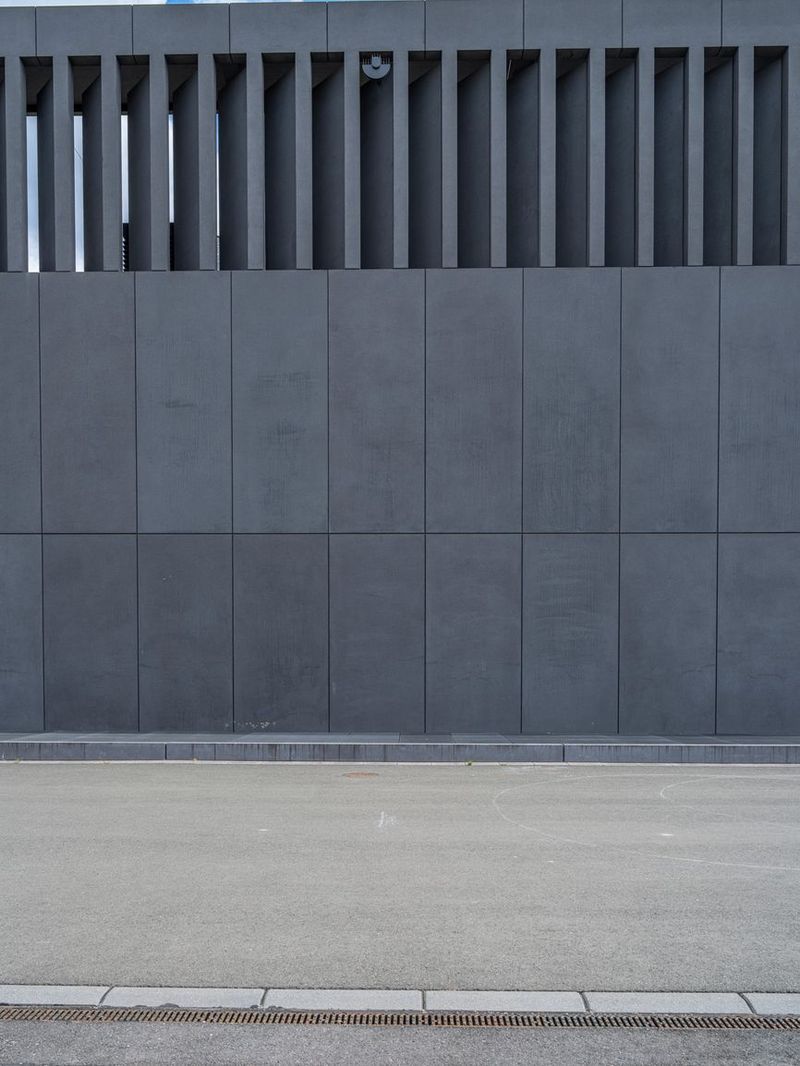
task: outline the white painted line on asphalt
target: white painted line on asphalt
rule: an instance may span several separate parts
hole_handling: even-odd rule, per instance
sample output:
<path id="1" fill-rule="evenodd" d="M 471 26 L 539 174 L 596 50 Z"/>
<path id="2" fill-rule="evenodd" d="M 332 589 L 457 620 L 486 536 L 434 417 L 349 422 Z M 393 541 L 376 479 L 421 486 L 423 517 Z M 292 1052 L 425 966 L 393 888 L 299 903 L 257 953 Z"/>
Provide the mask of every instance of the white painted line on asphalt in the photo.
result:
<path id="1" fill-rule="evenodd" d="M 265 988 L 206 988 L 114 986 L 103 1001 L 103 1006 L 142 1007 L 173 1006 L 200 1009 L 229 1008 L 248 1008 L 258 1006 L 264 994 Z"/>
<path id="2" fill-rule="evenodd" d="M 800 1015 L 800 993 L 745 993 L 744 995 L 756 1013 L 762 1015 Z"/>
<path id="3" fill-rule="evenodd" d="M 615 1013 L 622 1012 L 645 1013 L 672 1013 L 747 1014 L 752 1013 L 748 1005 L 738 993 L 716 992 L 586 992 L 585 996 L 590 1010 L 596 1012 Z"/>
<path id="4" fill-rule="evenodd" d="M 0 984 L 0 1005 L 24 1005 L 97 1006 L 103 997 L 109 990 L 109 986 L 74 986 L 46 985 Z"/>
<path id="5" fill-rule="evenodd" d="M 263 1004 L 266 1007 L 279 1007 L 290 1009 L 324 1010 L 331 1009 L 356 1010 L 423 1010 L 422 992 L 417 990 L 353 989 L 283 989 L 269 988 Z"/>
<path id="6" fill-rule="evenodd" d="M 495 990 L 477 991 L 434 990 L 425 992 L 425 1004 L 427 1010 L 453 1010 L 476 1011 L 567 1013 L 584 1012 L 585 1008 L 581 995 L 577 992 L 546 992 L 500 991 Z"/>

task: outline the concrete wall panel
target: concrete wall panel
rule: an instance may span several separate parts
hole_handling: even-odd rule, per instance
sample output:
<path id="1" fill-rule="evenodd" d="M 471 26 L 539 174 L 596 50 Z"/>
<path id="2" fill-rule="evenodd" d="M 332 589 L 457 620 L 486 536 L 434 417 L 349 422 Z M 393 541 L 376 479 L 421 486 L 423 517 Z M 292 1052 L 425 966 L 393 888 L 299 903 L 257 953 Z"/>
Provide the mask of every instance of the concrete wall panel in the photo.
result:
<path id="1" fill-rule="evenodd" d="M 41 537 L 37 535 L 0 535 L 0 732 L 44 729 L 42 659 L 42 606 Z"/>
<path id="2" fill-rule="evenodd" d="M 633 532 L 702 532 L 716 529 L 718 385 L 718 271 L 714 268 L 686 270 L 655 269 L 622 271 L 621 529 Z"/>
<path id="3" fill-rule="evenodd" d="M 134 731 L 138 728 L 137 635 L 137 556 L 135 535 L 56 535 L 43 538 L 45 702 L 48 730 L 100 731 Z"/>
<path id="4" fill-rule="evenodd" d="M 702 535 L 623 535 L 621 544 L 620 599 L 620 704 L 619 729 L 622 734 L 702 735 L 714 732 L 715 692 L 716 558 L 716 536 Z"/>
<path id="5" fill-rule="evenodd" d="M 372 0 L 345 0 L 329 5 L 328 10 L 328 51 L 332 52 L 355 48 L 367 51 L 391 51 L 395 49 L 423 51 L 425 47 L 425 3 L 420 0 L 395 0 L 391 3 Z"/>
<path id="6" fill-rule="evenodd" d="M 720 371 L 720 430 L 719 511 L 720 529 L 733 532 L 800 531 L 800 305 L 800 267 L 729 267 L 722 271 Z"/>
<path id="7" fill-rule="evenodd" d="M 330 537 L 330 729 L 335 732 L 396 732 L 421 733 L 424 729 L 424 612 L 425 608 L 424 537 L 412 535 L 336 535 Z"/>
<path id="8" fill-rule="evenodd" d="M 427 527 L 429 532 L 509 532 L 521 529 L 522 308 L 521 271 L 445 270 L 427 272 Z"/>
<path id="9" fill-rule="evenodd" d="M 709 47 L 721 44 L 722 0 L 624 0 L 622 13 L 623 47 L 635 47 L 645 44 L 657 47 L 684 47 L 691 44 L 698 44 Z"/>
<path id="10" fill-rule="evenodd" d="M 335 532 L 422 532 L 424 528 L 425 357 L 424 274 L 420 271 L 393 272 L 385 271 L 337 271 L 330 274 L 330 485 L 331 529 Z"/>
<path id="11" fill-rule="evenodd" d="M 327 286 L 325 274 L 306 271 L 234 272 L 233 276 L 233 465 L 234 529 L 238 532 L 325 532 L 328 526 L 328 355 Z"/>
<path id="12" fill-rule="evenodd" d="M 252 536 L 234 537 L 234 654 L 235 729 L 239 731 L 325 731 L 328 727 L 328 537 L 319 535 Z"/>
<path id="13" fill-rule="evenodd" d="M 727 45 L 737 45 L 741 43 L 771 45 L 788 45 L 800 43 L 800 21 L 795 0 L 722 0 L 722 44 Z"/>
<path id="14" fill-rule="evenodd" d="M 23 274 L 4 274 L 0 286 L 0 532 L 11 533 L 39 532 L 41 528 L 39 372 L 38 276 Z"/>
<path id="15" fill-rule="evenodd" d="M 622 0 L 592 0 L 591 4 L 583 0 L 561 0 L 557 5 L 550 0 L 525 0 L 525 49 L 552 47 L 567 49 L 597 46 L 608 48 L 617 48 L 621 47 L 622 23 Z"/>
<path id="16" fill-rule="evenodd" d="M 327 5 L 322 3 L 268 3 L 264 4 L 230 4 L 230 51 L 234 53 L 253 53 L 276 54 L 304 51 L 327 52 Z"/>
<path id="17" fill-rule="evenodd" d="M 520 628 L 521 624 L 521 537 L 513 535 L 440 535 L 427 537 L 427 702 L 426 719 L 428 732 L 487 732 L 516 733 L 520 732 L 521 684 Z"/>
<path id="18" fill-rule="evenodd" d="M 230 731 L 233 727 L 232 684 L 232 548 L 230 535 L 144 535 L 139 537 L 139 623 L 140 721 L 142 731 Z"/>
<path id="19" fill-rule="evenodd" d="M 136 283 L 139 521 L 140 532 L 223 532 L 231 530 L 231 391 L 230 274 L 217 272 L 159 273 L 138 273 Z"/>
<path id="20" fill-rule="evenodd" d="M 571 536 L 528 535 L 523 538 L 523 697 L 522 732 L 531 735 L 550 733 L 615 733 L 617 729 L 618 697 L 618 536 L 600 534 Z"/>
<path id="21" fill-rule="evenodd" d="M 800 730 L 800 704 L 797 699 L 800 683 L 800 535 L 724 535 L 720 537 L 719 554 L 718 725 L 719 733 L 782 735 L 796 735 Z"/>
<path id="22" fill-rule="evenodd" d="M 59 6 L 36 8 L 36 51 L 39 56 L 68 55 L 128 55 L 133 52 L 132 13 L 130 6 L 114 5 L 99 5 L 77 10 L 65 9 Z"/>
<path id="23" fill-rule="evenodd" d="M 134 313 L 134 287 L 132 274 L 98 272 L 88 276 L 64 273 L 41 275 L 42 492 L 44 532 L 61 533 L 123 533 L 136 531 L 136 455 Z"/>
<path id="24" fill-rule="evenodd" d="M 426 47 L 428 51 L 449 48 L 464 50 L 481 50 L 498 47 L 520 50 L 523 46 L 523 0 L 492 0 L 492 4 L 474 3 L 469 0 L 426 0 L 425 6 L 426 24 Z"/>
<path id="25" fill-rule="evenodd" d="M 619 472 L 620 274 L 618 270 L 539 270 L 525 271 L 524 378 L 524 448 L 523 469 L 524 529 L 533 532 L 611 532 L 619 527 Z"/>

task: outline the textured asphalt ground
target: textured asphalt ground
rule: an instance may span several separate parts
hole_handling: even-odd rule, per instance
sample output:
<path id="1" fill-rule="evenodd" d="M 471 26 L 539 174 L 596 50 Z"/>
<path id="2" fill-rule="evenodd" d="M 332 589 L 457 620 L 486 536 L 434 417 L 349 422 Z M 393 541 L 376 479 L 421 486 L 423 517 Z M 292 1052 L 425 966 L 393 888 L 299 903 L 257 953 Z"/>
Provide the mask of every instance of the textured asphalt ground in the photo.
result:
<path id="1" fill-rule="evenodd" d="M 0 766 L 0 982 L 220 986 L 723 990 L 800 991 L 800 768 L 609 766 L 326 765 L 13 763 Z"/>
<path id="2" fill-rule="evenodd" d="M 707 990 L 800 991 L 800 767 L 270 765 L 266 764 L 73 764 L 13 763 L 0 766 L 0 982 L 214 986 Z"/>
<path id="3" fill-rule="evenodd" d="M 34 1024 L 0 1024 L 0 1066 L 173 1066 L 355 1066 L 590 1066 L 789 1066 L 800 1064 L 800 1039 L 797 1035 L 754 1033 L 531 1032 L 456 1030 L 439 1032 L 404 1029 L 380 1030 L 304 1027 L 256 1031 L 222 1026 Z"/>

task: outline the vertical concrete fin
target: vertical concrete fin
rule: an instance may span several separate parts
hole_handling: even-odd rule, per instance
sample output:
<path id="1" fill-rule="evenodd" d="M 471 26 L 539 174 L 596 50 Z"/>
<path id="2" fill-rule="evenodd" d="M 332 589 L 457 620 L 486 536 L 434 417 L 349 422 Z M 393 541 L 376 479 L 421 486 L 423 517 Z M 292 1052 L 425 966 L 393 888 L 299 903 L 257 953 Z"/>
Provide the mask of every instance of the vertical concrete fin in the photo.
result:
<path id="1" fill-rule="evenodd" d="M 121 188 L 120 75 L 116 56 L 104 54 L 101 58 L 100 74 L 84 93 L 82 100 L 83 124 L 83 180 L 84 264 L 86 271 L 117 271 L 121 269 Z"/>
<path id="2" fill-rule="evenodd" d="M 800 264 L 800 182 L 796 177 L 800 172 L 800 45 L 793 45 L 787 49 L 784 61 L 786 65 L 786 108 L 785 125 L 786 147 L 786 174 L 794 179 L 785 182 L 785 201 L 786 239 L 785 260 L 786 264 Z"/>
<path id="3" fill-rule="evenodd" d="M 456 267 L 458 263 L 458 55 L 454 49 L 448 49 L 442 52 L 441 63 L 441 110 L 442 132 L 442 267 Z"/>
<path id="4" fill-rule="evenodd" d="M 539 184 L 540 195 L 539 216 L 539 266 L 555 266 L 556 256 L 556 176 L 555 172 L 556 156 L 556 53 L 553 47 L 541 50 L 539 61 Z"/>
<path id="5" fill-rule="evenodd" d="M 409 267 L 409 76 L 408 53 L 404 50 L 394 52 L 393 67 L 393 264 L 396 269 Z"/>
<path id="6" fill-rule="evenodd" d="M 490 221 L 491 267 L 507 267 L 507 142 L 506 87 L 507 57 L 505 49 L 494 49 L 491 53 L 491 136 L 490 178 L 491 194 Z"/>
<path id="7" fill-rule="evenodd" d="M 310 269 L 313 264 L 313 226 L 312 205 L 313 201 L 312 158 L 312 85 L 311 57 L 309 52 L 297 52 L 295 60 L 295 121 L 296 125 L 295 148 L 296 214 L 296 265 L 298 269 Z"/>
<path id="8" fill-rule="evenodd" d="M 3 198 L 0 213 L 2 220 L 2 246 L 0 250 L 0 268 L 9 271 L 26 271 L 28 266 L 27 150 L 26 129 L 26 83 L 24 66 L 19 56 L 6 56 L 4 62 L 4 80 L 0 90 L 2 94 L 3 150 L 2 168 Z"/>
<path id="9" fill-rule="evenodd" d="M 74 137 L 73 122 L 74 114 L 72 69 L 69 56 L 54 56 L 50 80 L 39 94 L 38 103 L 39 232 L 40 269 L 44 271 L 73 271 L 75 267 L 74 156 Z"/>
<path id="10" fill-rule="evenodd" d="M 198 56 L 197 87 L 197 149 L 198 269 L 215 269 L 217 265 L 217 201 L 216 178 L 216 113 L 217 109 L 216 66 L 213 54 L 203 53 Z"/>
<path id="11" fill-rule="evenodd" d="M 263 60 L 260 53 L 249 53 L 246 58 L 246 220 L 246 268 L 251 269 L 263 269 L 265 265 L 265 132 L 264 107 L 264 75 Z"/>
<path id="12" fill-rule="evenodd" d="M 687 50 L 686 69 L 687 101 L 686 132 L 686 194 L 685 245 L 685 261 L 687 265 L 703 265 L 703 186 L 704 142 L 704 47 L 692 46 Z"/>
<path id="13" fill-rule="evenodd" d="M 652 266 L 654 250 L 653 228 L 654 220 L 654 50 L 650 48 L 640 48 L 637 57 L 637 116 L 636 235 L 637 249 L 636 264 L 640 266 Z"/>
<path id="14" fill-rule="evenodd" d="M 754 159 L 753 155 L 754 133 L 754 46 L 739 46 L 736 56 L 736 153 L 735 186 L 736 191 L 734 263 L 738 265 L 753 265 L 753 187 Z"/>
<path id="15" fill-rule="evenodd" d="M 344 262 L 345 268 L 359 268 L 361 264 L 361 203 L 360 114 L 360 52 L 348 49 L 344 56 Z"/>
<path id="16" fill-rule="evenodd" d="M 588 266 L 603 266 L 605 259 L 605 88 L 606 69 L 605 48 L 595 47 L 588 52 L 588 102 L 589 112 L 588 135 Z"/>

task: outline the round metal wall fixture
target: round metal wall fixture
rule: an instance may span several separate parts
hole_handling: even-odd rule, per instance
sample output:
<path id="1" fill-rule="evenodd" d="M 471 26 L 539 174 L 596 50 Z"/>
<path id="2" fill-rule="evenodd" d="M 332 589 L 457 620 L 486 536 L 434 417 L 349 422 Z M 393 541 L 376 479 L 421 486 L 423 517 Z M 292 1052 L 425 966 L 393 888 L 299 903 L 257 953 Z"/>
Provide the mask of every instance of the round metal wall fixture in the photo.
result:
<path id="1" fill-rule="evenodd" d="M 381 80 L 388 74 L 391 68 L 391 61 L 390 57 L 379 53 L 373 53 L 362 57 L 362 72 L 369 78 L 373 80 Z"/>

